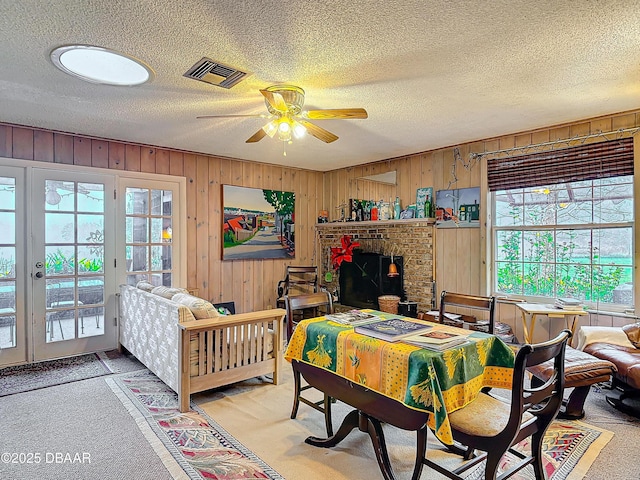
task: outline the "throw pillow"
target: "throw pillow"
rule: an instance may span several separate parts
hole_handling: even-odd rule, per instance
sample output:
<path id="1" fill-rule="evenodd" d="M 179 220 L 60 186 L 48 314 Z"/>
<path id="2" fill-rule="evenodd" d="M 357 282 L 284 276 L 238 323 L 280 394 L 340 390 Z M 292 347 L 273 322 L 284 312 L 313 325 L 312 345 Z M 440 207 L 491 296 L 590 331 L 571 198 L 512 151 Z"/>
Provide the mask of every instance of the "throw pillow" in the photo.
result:
<path id="1" fill-rule="evenodd" d="M 203 299 L 191 295 L 187 293 L 178 293 L 172 297 L 172 301 L 187 306 L 191 311 L 196 319 L 206 319 L 220 316 L 215 307 L 209 302 Z"/>
<path id="2" fill-rule="evenodd" d="M 139 281 L 136 285 L 137 288 L 143 290 L 147 292 L 151 292 L 153 290 L 154 286 L 150 283 L 146 281 Z"/>
<path id="3" fill-rule="evenodd" d="M 162 286 L 158 286 L 151 289 L 151 293 L 161 296 L 168 299 L 172 299 L 173 296 L 179 293 L 187 293 L 187 289 L 179 288 Z"/>
<path id="4" fill-rule="evenodd" d="M 626 325 L 622 327 L 629 340 L 636 348 L 640 348 L 640 323 L 636 323 L 634 324 Z"/>

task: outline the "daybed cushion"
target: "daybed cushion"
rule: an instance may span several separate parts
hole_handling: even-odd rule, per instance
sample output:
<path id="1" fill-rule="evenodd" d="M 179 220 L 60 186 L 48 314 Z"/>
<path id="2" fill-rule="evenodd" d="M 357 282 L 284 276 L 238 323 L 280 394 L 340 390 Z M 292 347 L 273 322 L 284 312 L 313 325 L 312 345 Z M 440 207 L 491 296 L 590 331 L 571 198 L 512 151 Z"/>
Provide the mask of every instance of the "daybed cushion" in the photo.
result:
<path id="1" fill-rule="evenodd" d="M 136 288 L 138 288 L 147 292 L 150 292 L 155 288 L 154 285 L 146 281 L 142 280 L 136 284 Z"/>
<path id="2" fill-rule="evenodd" d="M 188 293 L 186 289 L 181 288 L 161 286 L 157 286 L 152 289 L 151 293 L 158 295 L 162 297 L 170 300 L 177 294 L 184 293 Z"/>
<path id="3" fill-rule="evenodd" d="M 189 308 L 196 319 L 207 319 L 217 317 L 221 316 L 220 315 L 216 308 L 209 302 L 203 299 L 191 295 L 187 293 L 177 293 L 170 299 L 173 301 Z"/>

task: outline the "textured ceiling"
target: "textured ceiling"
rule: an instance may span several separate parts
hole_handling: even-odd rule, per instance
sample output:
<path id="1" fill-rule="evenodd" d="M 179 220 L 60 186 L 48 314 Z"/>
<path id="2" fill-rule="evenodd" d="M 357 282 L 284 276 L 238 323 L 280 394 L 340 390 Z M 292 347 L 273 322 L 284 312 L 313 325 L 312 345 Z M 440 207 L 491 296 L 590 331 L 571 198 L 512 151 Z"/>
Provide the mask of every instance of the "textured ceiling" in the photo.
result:
<path id="1" fill-rule="evenodd" d="M 595 116 L 640 108 L 640 3 L 629 0 L 507 0 L 417 1 L 187 0 L 176 2 L 157 0 L 75 0 L 48 2 L 37 0 L 0 0 L 0 122 L 10 123 L 203 153 L 324 171 Z M 364 107 L 370 115 L 367 120 L 321 120 L 316 123 L 341 137 L 330 145 L 309 136 L 288 146 L 284 157 L 282 143 L 268 137 L 252 145 L 244 142 L 266 122 L 260 118 L 195 119 L 200 115 L 258 114 L 267 112 L 259 89 L 277 83 L 291 83 L 306 89 L 306 108 L 339 108 Z M 154 69 L 155 80 L 139 87 L 119 87 L 90 84 L 66 75 L 54 67 L 48 56 L 55 47 L 71 43 L 90 44 L 121 51 L 142 59 Z M 204 56 L 252 73 L 246 80 L 229 90 L 182 77 L 185 72 Z"/>

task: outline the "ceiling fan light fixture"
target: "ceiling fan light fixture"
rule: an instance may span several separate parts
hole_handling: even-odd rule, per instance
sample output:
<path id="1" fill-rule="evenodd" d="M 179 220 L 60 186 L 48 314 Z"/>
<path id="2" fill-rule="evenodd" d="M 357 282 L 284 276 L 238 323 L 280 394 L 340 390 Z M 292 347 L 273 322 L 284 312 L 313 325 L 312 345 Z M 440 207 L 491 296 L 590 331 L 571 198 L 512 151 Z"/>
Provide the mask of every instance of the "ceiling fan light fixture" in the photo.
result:
<path id="1" fill-rule="evenodd" d="M 307 131 L 305 127 L 301 124 L 295 121 L 293 123 L 293 134 L 296 139 L 299 139 L 304 137 Z"/>
<path id="2" fill-rule="evenodd" d="M 273 138 L 275 134 L 278 130 L 278 120 L 276 119 L 271 121 L 262 127 L 262 128 L 265 132 L 270 138 Z"/>
<path id="3" fill-rule="evenodd" d="M 279 133 L 284 134 L 290 133 L 291 129 L 291 127 L 289 123 L 286 119 L 281 119 L 280 123 L 278 127 Z"/>

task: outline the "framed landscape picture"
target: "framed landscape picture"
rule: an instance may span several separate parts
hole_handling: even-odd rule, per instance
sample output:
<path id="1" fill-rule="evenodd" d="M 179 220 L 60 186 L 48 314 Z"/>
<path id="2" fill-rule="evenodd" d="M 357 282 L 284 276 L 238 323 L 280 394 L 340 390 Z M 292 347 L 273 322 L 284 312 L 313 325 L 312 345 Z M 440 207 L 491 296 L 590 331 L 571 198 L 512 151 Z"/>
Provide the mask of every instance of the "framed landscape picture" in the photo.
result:
<path id="1" fill-rule="evenodd" d="M 291 192 L 227 185 L 223 185 L 223 245 L 222 260 L 295 258 L 295 226 L 294 222 L 295 194 Z"/>
<path id="2" fill-rule="evenodd" d="M 467 188 L 448 190 L 440 190 L 436 192 L 436 204 L 435 208 L 436 226 L 441 228 L 454 227 L 480 227 L 480 187 L 473 187 Z"/>

